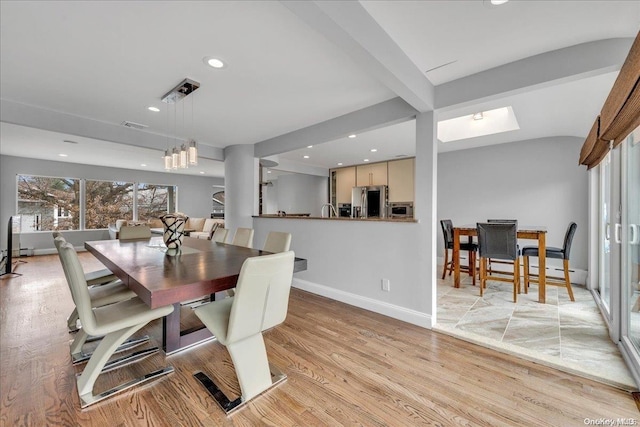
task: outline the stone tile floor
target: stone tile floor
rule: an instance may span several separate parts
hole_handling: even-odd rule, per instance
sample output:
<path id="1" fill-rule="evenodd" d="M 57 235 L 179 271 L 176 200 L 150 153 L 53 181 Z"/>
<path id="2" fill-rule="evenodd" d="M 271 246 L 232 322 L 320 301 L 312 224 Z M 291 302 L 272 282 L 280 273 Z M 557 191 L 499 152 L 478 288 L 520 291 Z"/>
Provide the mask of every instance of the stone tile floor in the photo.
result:
<path id="1" fill-rule="evenodd" d="M 546 304 L 537 303 L 538 288 L 532 283 L 528 294 L 519 294 L 517 304 L 513 303 L 512 285 L 504 282 L 488 282 L 484 297 L 480 299 L 478 286 L 472 286 L 470 277 L 463 274 L 461 288 L 453 288 L 452 275 L 442 280 L 438 279 L 437 323 L 434 329 L 475 343 L 529 359 L 562 370 L 590 378 L 625 389 L 634 390 L 638 389 L 617 347 L 609 338 L 607 327 L 591 294 L 585 287 L 573 285 L 575 303 L 569 299 L 566 289 L 553 286 L 547 286 Z"/>

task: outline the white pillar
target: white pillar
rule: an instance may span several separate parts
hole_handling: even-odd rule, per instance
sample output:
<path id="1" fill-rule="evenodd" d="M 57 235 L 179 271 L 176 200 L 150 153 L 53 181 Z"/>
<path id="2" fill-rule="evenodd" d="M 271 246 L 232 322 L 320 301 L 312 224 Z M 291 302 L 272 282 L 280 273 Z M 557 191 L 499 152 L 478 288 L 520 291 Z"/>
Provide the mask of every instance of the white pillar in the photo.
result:
<path id="1" fill-rule="evenodd" d="M 431 313 L 432 327 L 436 323 L 437 267 L 436 246 L 437 232 L 437 142 L 436 135 L 437 125 L 435 113 L 431 111 L 416 115 L 416 157 L 415 180 L 416 187 L 415 218 L 419 220 L 419 246 L 420 258 L 419 276 L 421 283 L 421 304 L 425 312 Z"/>
<path id="2" fill-rule="evenodd" d="M 259 183 L 258 170 L 258 159 L 254 158 L 254 148 L 253 144 L 227 146 L 224 150 L 225 160 L 225 226 L 232 235 L 238 227 L 253 228 L 253 215 L 257 215 L 258 209 L 258 187 Z"/>

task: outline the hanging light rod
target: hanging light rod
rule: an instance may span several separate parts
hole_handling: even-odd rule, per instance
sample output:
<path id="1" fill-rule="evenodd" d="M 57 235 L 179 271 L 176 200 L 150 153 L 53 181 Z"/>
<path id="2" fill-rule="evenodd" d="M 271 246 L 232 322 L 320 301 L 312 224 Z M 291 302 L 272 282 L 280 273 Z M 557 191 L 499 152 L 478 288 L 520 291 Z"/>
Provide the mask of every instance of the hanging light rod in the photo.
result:
<path id="1" fill-rule="evenodd" d="M 200 83 L 190 79 L 185 78 L 182 82 L 172 89 L 161 98 L 162 102 L 164 102 L 168 104 L 172 104 L 176 103 L 196 90 L 200 87 Z"/>

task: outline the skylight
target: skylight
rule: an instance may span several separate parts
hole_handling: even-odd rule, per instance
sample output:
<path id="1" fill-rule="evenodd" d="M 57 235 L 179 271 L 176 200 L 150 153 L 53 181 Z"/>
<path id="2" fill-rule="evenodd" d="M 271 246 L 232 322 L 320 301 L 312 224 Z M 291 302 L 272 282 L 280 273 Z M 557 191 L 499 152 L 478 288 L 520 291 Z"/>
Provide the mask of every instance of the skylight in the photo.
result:
<path id="1" fill-rule="evenodd" d="M 510 106 L 481 112 L 482 119 L 473 119 L 478 113 L 463 116 L 438 122 L 438 139 L 443 142 L 449 142 L 500 133 L 520 129 L 512 107 Z"/>

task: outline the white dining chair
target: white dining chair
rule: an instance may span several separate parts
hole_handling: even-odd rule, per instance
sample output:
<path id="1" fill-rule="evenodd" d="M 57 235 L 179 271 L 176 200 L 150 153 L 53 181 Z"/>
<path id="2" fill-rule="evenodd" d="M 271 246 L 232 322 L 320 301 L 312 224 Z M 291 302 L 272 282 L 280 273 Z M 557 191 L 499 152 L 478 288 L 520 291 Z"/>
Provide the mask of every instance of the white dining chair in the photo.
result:
<path id="1" fill-rule="evenodd" d="M 119 385 L 101 393 L 94 394 L 93 387 L 99 375 L 103 372 L 103 367 L 107 371 L 139 361 L 157 352 L 158 348 L 148 349 L 110 362 L 109 367 L 105 367 L 110 358 L 125 340 L 152 320 L 158 319 L 168 315 L 174 310 L 172 305 L 152 309 L 145 303 L 137 297 L 102 307 L 94 308 L 81 265 L 73 246 L 65 242 L 60 245 L 59 252 L 66 278 L 68 283 L 82 323 L 82 330 L 94 336 L 104 336 L 91 356 L 82 373 L 76 377 L 77 388 L 82 408 L 86 407 L 131 387 L 173 372 L 173 367 L 169 366 L 141 376 L 131 381 Z"/>
<path id="2" fill-rule="evenodd" d="M 251 248 L 253 244 L 254 230 L 250 228 L 238 228 L 235 234 L 231 244 L 238 246 L 241 246 Z"/>
<path id="3" fill-rule="evenodd" d="M 286 376 L 269 364 L 262 332 L 282 323 L 286 318 L 294 264 L 294 252 L 288 252 L 249 258 L 244 262 L 237 283 L 235 296 L 203 305 L 195 309 L 195 313 L 216 338 L 218 342 L 226 347 L 231 357 L 241 391 L 241 397 L 231 400 L 222 392 L 208 376 L 201 372 L 193 374 L 213 396 L 224 411 L 229 413 L 279 383 L 285 380 Z"/>

